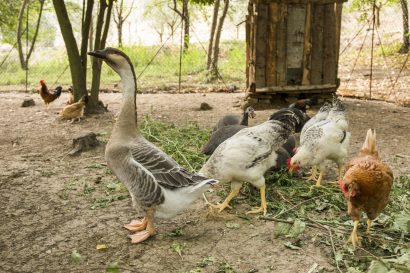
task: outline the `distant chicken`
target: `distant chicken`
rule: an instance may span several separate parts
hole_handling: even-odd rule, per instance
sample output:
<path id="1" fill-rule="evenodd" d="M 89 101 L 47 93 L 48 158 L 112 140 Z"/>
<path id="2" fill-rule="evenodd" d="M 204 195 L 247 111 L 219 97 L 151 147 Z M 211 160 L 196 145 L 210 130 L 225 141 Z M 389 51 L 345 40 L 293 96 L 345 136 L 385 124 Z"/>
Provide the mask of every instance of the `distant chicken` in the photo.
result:
<path id="1" fill-rule="evenodd" d="M 342 176 L 342 168 L 344 159 L 347 157 L 350 135 L 348 131 L 348 125 L 345 114 L 345 107 L 341 101 L 336 97 L 333 102 L 332 106 L 326 119 L 314 124 L 307 129 L 301 137 L 300 147 L 298 147 L 296 153 L 289 162 L 288 168 L 290 172 L 303 166 L 316 166 L 320 171 L 319 177 L 314 179 L 316 182 L 316 186 L 320 186 L 322 181 L 325 169 L 325 160 L 329 159 L 337 163 L 339 170 L 339 180 Z"/>
<path id="2" fill-rule="evenodd" d="M 291 108 L 296 108 L 306 113 L 307 107 L 308 106 L 310 107 L 318 104 L 318 98 L 317 96 L 313 96 L 310 98 L 306 99 L 302 99 L 298 100 L 294 103 L 288 106 Z"/>
<path id="3" fill-rule="evenodd" d="M 249 118 L 255 118 L 255 110 L 250 106 L 249 105 L 244 111 L 242 116 L 236 115 L 227 115 L 221 118 L 217 123 L 213 129 L 213 133 L 214 132 L 223 127 L 228 126 L 235 125 L 239 125 L 248 126 L 248 122 Z"/>
<path id="4" fill-rule="evenodd" d="M 70 105 L 74 103 L 74 92 L 73 87 L 69 87 L 68 89 L 69 93 L 69 97 L 66 103 L 68 105 Z"/>
<path id="5" fill-rule="evenodd" d="M 339 185 L 348 202 L 348 213 L 352 218 L 354 222 L 353 230 L 348 241 L 352 243 L 355 248 L 359 241 L 357 233 L 358 224 L 361 217 L 361 212 L 364 211 L 368 216 L 366 233 L 369 234 L 372 221 L 376 218 L 387 205 L 389 200 L 389 196 L 393 181 L 393 174 L 388 165 L 380 160 L 376 146 L 376 133 L 369 129 L 367 133 L 366 139 L 357 157 L 351 160 L 347 165 L 345 174 L 342 180 L 339 181 Z"/>
<path id="6" fill-rule="evenodd" d="M 60 116 L 62 119 L 71 120 L 71 123 L 75 121 L 76 120 L 80 121 L 82 119 L 80 118 L 84 116 L 84 110 L 85 106 L 88 102 L 88 96 L 85 95 L 77 102 L 70 105 L 65 106 L 60 112 Z"/>
<path id="7" fill-rule="evenodd" d="M 40 84 L 41 86 L 40 90 L 40 94 L 42 98 L 46 105 L 47 109 L 48 109 L 50 103 L 60 97 L 62 91 L 62 87 L 60 86 L 56 87 L 52 94 L 48 89 L 44 81 L 45 80 L 40 80 Z"/>

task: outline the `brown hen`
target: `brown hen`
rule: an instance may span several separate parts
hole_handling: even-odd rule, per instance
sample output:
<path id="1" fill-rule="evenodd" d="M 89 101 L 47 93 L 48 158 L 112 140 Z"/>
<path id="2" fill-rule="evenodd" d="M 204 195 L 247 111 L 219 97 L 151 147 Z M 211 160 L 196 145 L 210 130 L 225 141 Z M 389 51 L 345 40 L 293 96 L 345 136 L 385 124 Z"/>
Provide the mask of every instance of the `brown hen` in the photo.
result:
<path id="1" fill-rule="evenodd" d="M 343 180 L 339 181 L 339 185 L 347 200 L 348 204 L 348 213 L 352 218 L 354 222 L 353 230 L 348 241 L 352 243 L 354 248 L 358 245 L 359 241 L 357 234 L 357 229 L 359 221 L 361 217 L 361 212 L 364 211 L 368 216 L 366 233 L 369 234 L 372 221 L 376 218 L 387 205 L 389 200 L 389 196 L 393 181 L 393 174 L 388 165 L 380 160 L 376 146 L 376 133 L 369 129 L 367 133 L 366 139 L 357 157 L 351 160 L 347 165 L 345 174 Z"/>

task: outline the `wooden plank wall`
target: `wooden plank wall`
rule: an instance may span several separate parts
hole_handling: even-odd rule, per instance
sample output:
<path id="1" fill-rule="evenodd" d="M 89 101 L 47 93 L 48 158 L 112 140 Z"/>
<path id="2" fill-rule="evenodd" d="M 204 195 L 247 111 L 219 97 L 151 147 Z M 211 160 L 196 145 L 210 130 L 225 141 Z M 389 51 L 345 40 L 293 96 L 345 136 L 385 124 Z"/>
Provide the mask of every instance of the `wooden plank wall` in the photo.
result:
<path id="1" fill-rule="evenodd" d="M 279 12 L 279 3 L 272 3 L 268 5 L 268 19 L 269 17 L 268 26 L 267 46 L 266 55 L 267 53 L 266 60 L 266 86 L 277 86 L 277 69 L 276 65 L 277 59 L 277 43 L 278 27 L 278 23 L 280 19 Z"/>
<path id="2" fill-rule="evenodd" d="M 286 86 L 286 74 L 287 70 L 286 57 L 287 53 L 286 52 L 287 30 L 287 4 L 283 3 L 279 3 L 279 18 L 277 26 L 278 31 L 277 32 L 277 60 L 276 64 L 277 78 L 277 86 Z"/>
<path id="3" fill-rule="evenodd" d="M 323 52 L 323 84 L 336 84 L 336 76 L 337 66 L 336 59 L 337 61 L 336 50 L 336 24 L 335 3 L 331 4 L 324 4 L 324 25 L 326 26 L 324 29 L 324 38 L 323 43 L 324 41 Z"/>
<path id="4" fill-rule="evenodd" d="M 256 60 L 255 67 L 256 71 L 255 79 L 256 87 L 262 87 L 266 86 L 266 51 L 267 37 L 268 37 L 267 33 L 268 11 L 268 6 L 261 1 L 258 5 L 257 9 L 258 9 L 257 17 L 256 32 L 256 57 L 255 62 Z"/>
<path id="5" fill-rule="evenodd" d="M 323 38 L 324 30 L 324 5 L 313 5 L 312 20 L 312 40 L 311 59 L 310 83 L 314 85 L 318 85 L 323 83 L 323 42 L 324 36 Z"/>

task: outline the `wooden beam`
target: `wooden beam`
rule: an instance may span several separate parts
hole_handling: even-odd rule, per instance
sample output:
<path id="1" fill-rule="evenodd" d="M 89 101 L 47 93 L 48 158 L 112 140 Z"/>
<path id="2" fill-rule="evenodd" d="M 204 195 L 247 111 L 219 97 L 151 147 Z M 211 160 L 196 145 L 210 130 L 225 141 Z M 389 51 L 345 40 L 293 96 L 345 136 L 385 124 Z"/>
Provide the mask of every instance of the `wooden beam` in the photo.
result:
<path id="1" fill-rule="evenodd" d="M 343 4 L 339 3 L 338 3 L 336 5 L 336 12 L 335 10 L 336 16 L 336 43 L 336 76 L 337 78 L 338 70 L 339 57 L 340 45 L 341 25 L 341 23 Z"/>
<path id="2" fill-rule="evenodd" d="M 302 85 L 310 85 L 309 74 L 310 74 L 311 46 L 311 40 L 310 42 L 311 36 L 311 4 L 312 3 L 308 2 L 306 9 L 305 28 L 304 37 L 304 41 L 303 62 L 303 70 Z"/>
<path id="3" fill-rule="evenodd" d="M 336 84 L 322 84 L 324 85 L 319 85 L 299 86 L 292 86 L 294 85 L 288 86 L 273 86 L 261 88 L 256 88 L 256 92 L 292 92 L 315 91 L 320 92 L 320 90 L 326 90 L 331 89 L 336 90 L 337 86 Z"/>
<path id="4" fill-rule="evenodd" d="M 267 0 L 263 1 L 267 4 L 274 3 L 278 3 L 295 4 L 307 4 L 308 2 L 308 0 Z M 347 0 L 310 0 L 311 4 L 319 4 L 321 5 L 326 4 L 343 3 L 349 1 Z"/>
<path id="5" fill-rule="evenodd" d="M 277 73 L 276 69 L 277 55 L 277 42 L 278 22 L 280 17 L 278 3 L 271 3 L 268 7 L 268 32 L 267 36 L 266 69 L 266 85 L 268 86 L 277 85 Z"/>

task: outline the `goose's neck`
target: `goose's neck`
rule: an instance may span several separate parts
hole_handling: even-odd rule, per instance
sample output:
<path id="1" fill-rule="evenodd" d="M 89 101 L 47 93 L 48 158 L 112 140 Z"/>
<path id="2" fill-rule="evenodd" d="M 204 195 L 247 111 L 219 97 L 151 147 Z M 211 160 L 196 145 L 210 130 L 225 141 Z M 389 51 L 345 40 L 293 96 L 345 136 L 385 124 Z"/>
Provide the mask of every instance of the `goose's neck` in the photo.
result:
<path id="1" fill-rule="evenodd" d="M 113 136 L 117 135 L 122 138 L 126 137 L 130 137 L 135 138 L 137 135 L 136 105 L 136 83 L 134 74 L 130 71 L 125 71 L 120 74 L 123 85 L 123 89 L 122 102 L 119 114 L 112 133 Z"/>
<path id="2" fill-rule="evenodd" d="M 240 125 L 243 125 L 248 126 L 248 120 L 249 114 L 246 110 L 243 114 L 243 115 Z"/>

